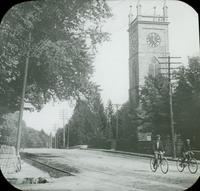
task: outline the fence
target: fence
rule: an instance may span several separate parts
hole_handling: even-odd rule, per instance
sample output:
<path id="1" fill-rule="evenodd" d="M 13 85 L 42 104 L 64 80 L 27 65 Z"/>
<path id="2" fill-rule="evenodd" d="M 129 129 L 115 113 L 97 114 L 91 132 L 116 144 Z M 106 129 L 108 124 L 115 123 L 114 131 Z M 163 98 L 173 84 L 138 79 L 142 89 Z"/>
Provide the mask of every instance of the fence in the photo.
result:
<path id="1" fill-rule="evenodd" d="M 19 169 L 19 162 L 21 161 L 19 161 L 17 156 L 16 155 L 15 147 L 6 145 L 1 145 L 0 150 L 0 168 L 2 172 L 4 175 L 10 173 L 14 173 L 18 171 Z"/>

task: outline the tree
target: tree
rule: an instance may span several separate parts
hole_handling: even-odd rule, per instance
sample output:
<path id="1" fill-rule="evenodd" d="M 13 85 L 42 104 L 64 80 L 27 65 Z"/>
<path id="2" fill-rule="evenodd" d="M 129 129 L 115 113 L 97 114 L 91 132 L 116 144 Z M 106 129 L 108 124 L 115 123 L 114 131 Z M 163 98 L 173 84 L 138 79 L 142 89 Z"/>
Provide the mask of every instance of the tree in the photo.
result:
<path id="1" fill-rule="evenodd" d="M 129 102 L 125 102 L 121 107 L 118 112 L 118 122 L 119 126 L 118 131 L 118 140 L 117 149 L 121 150 L 132 151 L 136 151 L 137 147 L 137 128 L 139 124 L 137 118 L 136 108 L 132 108 L 132 104 Z"/>
<path id="2" fill-rule="evenodd" d="M 0 126 L 0 133 L 1 135 L 0 140 L 0 144 L 3 144 L 15 146 L 16 145 L 17 133 L 17 126 L 18 116 L 18 112 L 14 112 L 16 113 L 10 113 L 6 115 L 3 116 L 4 120 L 2 124 Z M 25 122 L 23 120 L 22 125 L 22 137 L 21 146 L 24 147 L 47 147 L 48 140 L 48 136 L 43 130 L 39 131 L 38 131 L 26 126 Z"/>
<path id="3" fill-rule="evenodd" d="M 56 132 L 56 134 L 54 137 L 54 141 L 53 145 L 55 145 L 55 137 L 56 135 L 56 146 L 57 144 L 56 148 L 63 148 L 63 128 L 58 128 Z"/>
<path id="4" fill-rule="evenodd" d="M 25 98 L 25 102 L 31 103 L 36 109 L 40 110 L 43 104 L 47 103 L 51 99 L 78 99 L 80 95 L 86 95 L 88 85 L 93 69 L 92 63 L 95 53 L 96 45 L 108 39 L 108 34 L 101 30 L 101 25 L 107 18 L 111 16 L 110 10 L 105 1 L 102 0 L 98 1 L 62 0 L 58 1 L 54 0 L 44 0 L 42 1 L 33 1 L 19 4 L 10 9 L 1 22 L 0 35 L 0 97 L 1 113 L 13 112 L 19 110 L 19 107 L 24 73 L 25 61 L 28 51 L 30 52 L 27 85 Z M 31 43 L 28 38 L 31 33 Z"/>
<path id="5" fill-rule="evenodd" d="M 66 127 L 70 129 L 70 145 L 87 144 L 91 145 L 95 145 L 100 141 L 101 143 L 101 139 L 104 139 L 104 132 L 106 124 L 106 117 L 103 104 L 102 103 L 100 95 L 98 86 L 94 85 L 95 84 L 90 84 L 91 87 L 88 90 L 88 95 L 87 99 L 81 99 L 77 101 L 75 109 L 72 117 Z"/>
<path id="6" fill-rule="evenodd" d="M 181 134 L 183 138 L 190 138 L 195 148 L 200 148 L 200 145 L 198 139 L 200 135 L 199 125 L 200 123 L 199 115 L 200 109 L 200 59 L 199 57 L 193 57 L 189 59 L 189 63 L 188 67 L 181 67 L 178 71 L 174 73 L 173 93 L 172 97 L 173 103 L 173 107 L 175 126 L 175 134 Z M 146 78 L 144 87 L 141 90 L 141 102 L 144 120 L 150 122 L 151 124 L 148 128 L 154 133 L 164 134 L 162 135 L 170 134 L 170 126 L 169 105 L 168 88 L 167 79 L 161 75 L 154 77 L 150 76 Z"/>
<path id="7" fill-rule="evenodd" d="M 9 113 L 9 114 L 3 116 L 3 122 L 0 126 L 1 142 L 0 140 L 1 144 L 4 144 L 15 145 L 16 139 L 17 138 L 13 136 L 16 136 L 17 117 L 17 113 L 12 113 L 14 114 Z M 25 124 L 23 121 L 22 126 L 24 129 Z"/>
<path id="8" fill-rule="evenodd" d="M 183 67 L 176 73 L 177 86 L 174 93 L 174 109 L 176 122 L 176 126 L 178 133 L 182 134 L 183 137 L 192 139 L 194 146 L 200 148 L 199 140 L 200 132 L 199 128 L 200 120 L 199 116 L 200 108 L 200 57 L 193 57 L 189 59 L 189 63 L 188 67 Z"/>
<path id="9" fill-rule="evenodd" d="M 114 112 L 114 107 L 111 101 L 112 100 L 108 100 L 107 107 L 106 106 L 107 120 L 107 138 L 110 139 L 114 139 L 116 135 L 116 120 Z"/>
<path id="10" fill-rule="evenodd" d="M 118 113 L 119 119 L 119 138 L 125 139 L 131 136 L 136 136 L 137 122 L 136 117 L 134 112 L 131 108 L 131 104 L 128 102 L 127 102 L 123 104 L 119 110 L 119 115 Z"/>
<path id="11" fill-rule="evenodd" d="M 145 122 L 148 122 L 152 125 L 148 125 L 149 130 L 154 133 L 164 134 L 162 135 L 170 134 L 170 125 L 169 104 L 169 95 L 168 82 L 167 80 L 164 76 L 160 75 L 155 76 L 157 77 L 149 76 L 145 79 L 145 83 L 141 90 L 140 94 L 141 108 L 143 110 L 142 114 Z"/>

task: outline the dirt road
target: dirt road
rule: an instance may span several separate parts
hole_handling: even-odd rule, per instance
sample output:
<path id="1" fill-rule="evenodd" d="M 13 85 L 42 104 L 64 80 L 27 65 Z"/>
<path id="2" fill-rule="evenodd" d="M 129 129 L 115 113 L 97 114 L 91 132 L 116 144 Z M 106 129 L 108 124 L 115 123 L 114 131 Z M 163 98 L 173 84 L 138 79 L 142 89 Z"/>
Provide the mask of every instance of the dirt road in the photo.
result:
<path id="1" fill-rule="evenodd" d="M 57 191 L 55 190 L 76 191 L 140 191 L 180 191 L 188 188 L 195 183 L 199 176 L 199 171 L 195 174 L 190 174 L 187 168 L 181 173 L 177 171 L 175 162 L 169 161 L 169 171 L 167 174 L 163 174 L 159 169 L 154 174 L 150 169 L 149 162 L 149 158 L 144 158 L 140 157 L 123 155 L 121 154 L 107 153 L 99 151 L 72 149 L 68 150 L 54 149 L 27 149 L 23 152 L 33 153 L 39 156 L 44 156 L 41 158 L 48 163 L 53 162 L 59 163 L 61 167 L 65 168 L 65 165 L 77 169 L 76 176 L 72 176 L 56 178 L 53 178 L 50 183 L 34 185 L 22 185 L 17 188 L 25 190 L 50 190 Z"/>

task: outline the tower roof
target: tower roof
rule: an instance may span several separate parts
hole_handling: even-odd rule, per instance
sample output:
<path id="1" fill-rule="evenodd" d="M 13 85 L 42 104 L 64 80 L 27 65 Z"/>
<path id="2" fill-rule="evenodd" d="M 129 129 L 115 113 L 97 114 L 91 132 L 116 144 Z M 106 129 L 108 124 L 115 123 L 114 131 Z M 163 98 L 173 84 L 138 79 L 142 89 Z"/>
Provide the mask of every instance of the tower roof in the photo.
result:
<path id="1" fill-rule="evenodd" d="M 138 0 L 136 8 L 137 8 L 137 15 L 135 19 L 132 19 L 132 10 L 130 10 L 129 15 L 129 25 L 138 22 L 136 21 L 150 22 L 154 23 L 167 24 L 168 22 L 168 17 L 167 10 L 168 8 L 166 4 L 166 0 L 163 1 L 163 14 L 161 15 L 156 15 L 156 7 L 154 6 L 152 10 L 155 10 L 153 11 L 152 11 L 152 15 L 148 15 L 142 14 L 142 7 L 141 2 L 142 1 Z M 131 14 L 131 18 L 130 16 Z"/>

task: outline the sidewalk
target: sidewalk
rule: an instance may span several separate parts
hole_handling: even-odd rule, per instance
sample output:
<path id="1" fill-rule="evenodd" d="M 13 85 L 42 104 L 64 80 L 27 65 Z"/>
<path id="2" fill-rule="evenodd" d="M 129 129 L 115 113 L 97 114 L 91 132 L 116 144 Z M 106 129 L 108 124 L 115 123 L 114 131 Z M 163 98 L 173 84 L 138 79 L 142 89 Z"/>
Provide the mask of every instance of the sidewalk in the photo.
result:
<path id="1" fill-rule="evenodd" d="M 100 151 L 112 153 L 121 154 L 136 156 L 148 158 L 150 158 L 154 156 L 150 154 L 139 153 L 131 152 L 122 151 L 114 150 L 102 149 L 98 149 L 88 148 L 84 150 L 91 150 Z M 165 157 L 168 159 L 166 160 L 173 161 L 177 161 L 177 158 L 173 159 L 175 158 L 169 157 Z M 197 160 L 198 164 L 200 164 L 200 160 Z M 85 149 L 83 148 L 82 148 L 83 150 Z"/>
<path id="2" fill-rule="evenodd" d="M 21 171 L 16 173 L 10 173 L 4 174 L 4 177 L 12 184 L 16 185 L 26 183 L 33 183 L 33 181 L 38 181 L 38 179 L 42 177 L 42 178 L 49 179 L 50 177 L 50 175 L 48 173 L 41 170 L 27 163 L 22 160 L 22 162 Z"/>

